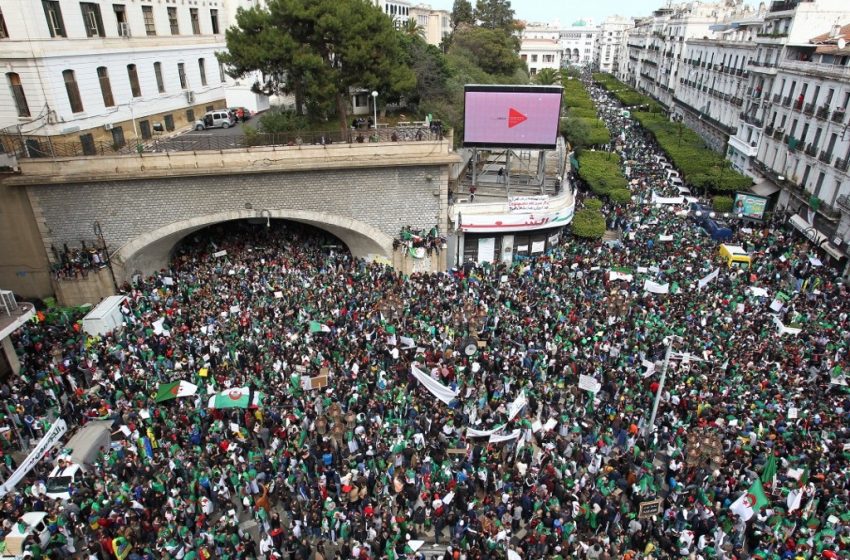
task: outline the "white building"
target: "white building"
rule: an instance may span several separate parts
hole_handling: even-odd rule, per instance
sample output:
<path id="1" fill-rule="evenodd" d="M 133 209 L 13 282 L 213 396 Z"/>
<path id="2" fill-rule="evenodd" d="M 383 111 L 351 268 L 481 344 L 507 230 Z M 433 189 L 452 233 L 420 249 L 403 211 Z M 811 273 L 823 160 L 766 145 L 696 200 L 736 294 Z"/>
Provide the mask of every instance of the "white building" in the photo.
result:
<path id="1" fill-rule="evenodd" d="M 545 68 L 560 70 L 562 53 L 559 40 L 560 34 L 557 25 L 537 24 L 527 24 L 521 35 L 520 58 L 527 64 L 530 76 L 534 76 L 541 70 Z"/>
<path id="2" fill-rule="evenodd" d="M 451 22 L 451 16 L 450 11 L 435 9 L 428 5 L 420 4 L 410 8 L 410 18 L 414 19 L 423 30 L 424 38 L 428 44 L 439 46 L 446 36 L 450 35 L 452 31 Z"/>
<path id="3" fill-rule="evenodd" d="M 562 54 L 562 65 L 572 64 L 582 66 L 592 64 L 595 45 L 600 31 L 599 27 L 594 26 L 591 20 L 579 20 L 568 26 L 559 28 L 559 37 Z"/>
<path id="4" fill-rule="evenodd" d="M 613 16 L 606 19 L 599 28 L 594 48 L 593 57 L 593 63 L 598 71 L 616 74 L 619 66 L 619 52 L 624 46 L 624 38 L 626 30 L 630 29 L 635 23 L 631 20 L 617 16 Z"/>
<path id="5" fill-rule="evenodd" d="M 755 172 L 765 175 L 782 188 L 777 205 L 789 216 L 790 223 L 803 231 L 833 257 L 839 258 L 846 253 L 850 240 L 850 177 L 848 169 L 850 159 L 850 55 L 850 14 L 845 14 L 843 26 L 823 25 L 825 32 L 804 43 L 792 40 L 793 26 L 785 28 L 790 37 L 774 67 L 776 72 L 771 90 L 766 90 L 767 104 L 752 112 L 765 128 L 753 164 Z"/>
<path id="6" fill-rule="evenodd" d="M 0 55 L 7 87 L 0 88 L 0 126 L 6 149 L 19 150 L 23 142 L 29 150 L 45 150 L 47 142 L 55 152 L 71 155 L 89 154 L 152 137 L 159 129 L 172 130 L 195 120 L 207 110 L 224 105 L 226 76 L 215 55 L 225 48 L 222 0 L 188 4 L 172 0 L 161 2 L 122 2 L 54 0 L 0 0 L 3 21 Z"/>
<path id="7" fill-rule="evenodd" d="M 401 27 L 411 16 L 411 4 L 403 0 L 375 0 L 375 5 L 382 9 L 383 12 L 392 18 L 397 28 Z"/>

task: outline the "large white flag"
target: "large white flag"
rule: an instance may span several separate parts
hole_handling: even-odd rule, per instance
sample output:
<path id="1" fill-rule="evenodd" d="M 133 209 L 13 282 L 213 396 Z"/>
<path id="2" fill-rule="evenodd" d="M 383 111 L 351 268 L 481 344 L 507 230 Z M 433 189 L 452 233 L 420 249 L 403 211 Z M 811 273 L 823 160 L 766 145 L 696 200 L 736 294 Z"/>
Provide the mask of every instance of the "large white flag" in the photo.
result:
<path id="1" fill-rule="evenodd" d="M 467 428 L 466 433 L 467 437 L 487 437 L 492 435 L 501 430 L 505 427 L 505 424 L 502 424 L 490 430 L 477 430 L 473 428 Z"/>
<path id="2" fill-rule="evenodd" d="M 446 404 L 449 404 L 457 398 L 458 392 L 447 387 L 418 368 L 414 365 L 411 365 L 411 374 L 424 385 L 433 395 Z"/>
<path id="3" fill-rule="evenodd" d="M 701 289 L 709 283 L 717 278 L 718 278 L 720 269 L 716 268 L 715 270 L 699 280 L 698 283 L 698 288 Z"/>
<path id="4" fill-rule="evenodd" d="M 786 504 L 788 508 L 788 512 L 790 513 L 800 508 L 801 504 L 802 497 L 805 490 L 797 488 L 790 491 L 786 499 Z"/>
<path id="5" fill-rule="evenodd" d="M 648 279 L 644 283 L 644 290 L 648 292 L 658 294 L 667 294 L 669 291 L 669 284 L 660 284 Z"/>

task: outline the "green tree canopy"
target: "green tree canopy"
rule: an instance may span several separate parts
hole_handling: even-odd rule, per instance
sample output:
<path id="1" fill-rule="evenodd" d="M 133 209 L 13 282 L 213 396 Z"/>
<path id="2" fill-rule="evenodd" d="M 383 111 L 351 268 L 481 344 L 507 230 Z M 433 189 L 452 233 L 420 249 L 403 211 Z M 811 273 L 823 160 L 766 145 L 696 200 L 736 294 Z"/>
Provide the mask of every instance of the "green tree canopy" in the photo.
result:
<path id="1" fill-rule="evenodd" d="M 352 88 L 374 89 L 382 93 L 384 99 L 396 99 L 412 90 L 415 84 L 415 75 L 403 61 L 405 56 L 400 43 L 401 34 L 396 31 L 390 19 L 368 0 L 269 0 L 266 8 L 239 9 L 235 25 L 226 31 L 227 51 L 219 55 L 219 60 L 227 65 L 229 74 L 235 78 L 259 69 L 268 81 L 262 86 L 266 93 L 294 93 L 299 111 L 305 103 L 312 116 L 321 118 L 337 115 L 341 128 L 347 128 L 350 92 Z"/>
<path id="2" fill-rule="evenodd" d="M 512 33 L 515 29 L 514 11 L 509 0 L 477 0 L 474 15 L 475 18 L 481 27 L 488 29 L 500 29 Z"/>
<path id="3" fill-rule="evenodd" d="M 454 30 L 450 54 L 469 57 L 480 68 L 486 73 L 504 76 L 511 76 L 524 65 L 518 55 L 519 46 L 515 37 L 503 29 L 494 29 L 464 25 Z"/>
<path id="4" fill-rule="evenodd" d="M 462 24 L 471 25 L 475 25 L 475 19 L 471 2 L 468 0 L 455 0 L 451 14 L 452 28 L 455 28 Z"/>

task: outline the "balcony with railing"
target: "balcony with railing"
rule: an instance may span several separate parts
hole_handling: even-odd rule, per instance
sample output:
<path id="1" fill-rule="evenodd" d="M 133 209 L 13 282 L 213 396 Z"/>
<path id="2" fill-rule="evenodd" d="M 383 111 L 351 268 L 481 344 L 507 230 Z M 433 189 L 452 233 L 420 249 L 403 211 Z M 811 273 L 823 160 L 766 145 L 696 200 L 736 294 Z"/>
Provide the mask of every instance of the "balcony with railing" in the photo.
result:
<path id="1" fill-rule="evenodd" d="M 798 111 L 802 111 L 804 104 L 804 103 L 803 99 L 797 99 L 793 104 L 793 110 Z"/>
<path id="2" fill-rule="evenodd" d="M 835 163 L 835 167 L 840 171 L 846 172 L 848 169 L 848 164 L 850 164 L 850 159 L 846 158 L 844 159 L 837 159 Z"/>
<path id="3" fill-rule="evenodd" d="M 816 114 L 816 118 L 824 120 L 828 117 L 829 113 L 829 109 L 828 105 L 825 105 L 818 108 Z"/>
<path id="4" fill-rule="evenodd" d="M 776 93 L 778 94 L 774 94 L 772 99 L 773 103 L 778 103 L 781 101 L 782 97 L 780 93 Z"/>
<path id="5" fill-rule="evenodd" d="M 832 159 L 834 155 L 825 151 L 821 151 L 818 157 L 818 160 L 828 165 L 831 164 Z"/>
<path id="6" fill-rule="evenodd" d="M 804 114 L 811 116 L 814 114 L 815 110 L 815 104 L 816 103 L 812 102 L 806 104 L 803 110 Z"/>
<path id="7" fill-rule="evenodd" d="M 836 109 L 833 113 L 831 119 L 834 122 L 841 123 L 843 122 L 846 115 L 846 113 L 844 109 Z"/>
<path id="8" fill-rule="evenodd" d="M 769 136 L 771 136 L 774 134 L 775 128 L 773 125 L 768 125 L 765 129 L 765 134 Z"/>
<path id="9" fill-rule="evenodd" d="M 781 140 L 784 134 L 784 129 L 782 128 L 777 128 L 773 133 L 773 139 L 782 141 Z"/>
<path id="10" fill-rule="evenodd" d="M 815 157 L 817 154 L 817 146 L 811 143 L 808 143 L 805 148 L 804 151 L 808 156 Z"/>
<path id="11" fill-rule="evenodd" d="M 779 1 L 775 1 L 771 3 L 769 10 L 770 13 L 780 12 L 794 10 L 801 0 L 784 0 Z M 802 0 L 803 2 L 808 0 Z"/>
<path id="12" fill-rule="evenodd" d="M 849 213 L 850 213 L 850 196 L 845 194 L 838 197 L 836 202 L 838 207 Z"/>
<path id="13" fill-rule="evenodd" d="M 792 102 L 793 99 L 792 96 L 788 96 L 784 98 L 783 97 L 781 105 L 785 107 L 790 109 Z"/>

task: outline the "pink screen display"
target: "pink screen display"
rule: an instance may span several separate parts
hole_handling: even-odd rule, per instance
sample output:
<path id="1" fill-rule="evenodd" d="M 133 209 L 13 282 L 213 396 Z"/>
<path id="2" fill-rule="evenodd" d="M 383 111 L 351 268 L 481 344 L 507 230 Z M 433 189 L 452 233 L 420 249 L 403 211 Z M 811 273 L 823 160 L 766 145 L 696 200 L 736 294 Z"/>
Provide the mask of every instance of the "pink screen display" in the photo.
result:
<path id="1" fill-rule="evenodd" d="M 465 98 L 464 143 L 471 145 L 516 145 L 555 146 L 558 129 L 561 97 L 560 93 L 536 92 L 508 92 L 466 91 Z"/>

